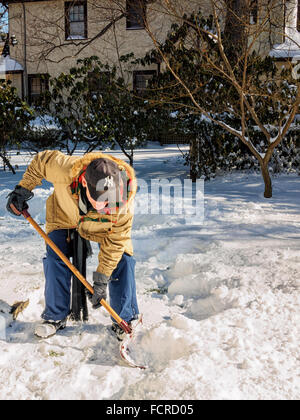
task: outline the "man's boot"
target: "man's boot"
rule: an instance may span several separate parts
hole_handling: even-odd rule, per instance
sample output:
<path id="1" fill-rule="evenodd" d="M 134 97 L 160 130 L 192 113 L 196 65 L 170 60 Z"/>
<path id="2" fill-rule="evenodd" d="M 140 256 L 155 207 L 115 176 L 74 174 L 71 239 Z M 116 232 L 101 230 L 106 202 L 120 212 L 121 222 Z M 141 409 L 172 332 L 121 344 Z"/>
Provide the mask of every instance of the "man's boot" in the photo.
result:
<path id="1" fill-rule="evenodd" d="M 62 330 L 66 327 L 67 319 L 63 319 L 65 320 L 55 321 L 47 320 L 42 323 L 37 325 L 35 329 L 35 335 L 40 338 L 44 338 L 45 339 L 55 335 L 58 330 Z"/>

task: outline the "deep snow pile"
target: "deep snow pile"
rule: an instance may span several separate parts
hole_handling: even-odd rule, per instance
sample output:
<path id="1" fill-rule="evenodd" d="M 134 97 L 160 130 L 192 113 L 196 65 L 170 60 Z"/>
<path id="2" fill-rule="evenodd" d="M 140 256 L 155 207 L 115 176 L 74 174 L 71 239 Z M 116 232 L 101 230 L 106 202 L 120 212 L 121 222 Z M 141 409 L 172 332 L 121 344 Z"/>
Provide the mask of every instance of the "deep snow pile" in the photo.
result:
<path id="1" fill-rule="evenodd" d="M 296 176 L 281 176 L 274 180 L 274 198 L 268 201 L 262 197 L 263 186 L 260 175 L 234 174 L 205 183 L 205 220 L 203 225 L 194 218 L 186 220 L 179 216 L 136 215 L 134 223 L 133 236 L 137 262 L 136 276 L 140 309 L 144 316 L 145 334 L 138 337 L 137 352 L 147 360 L 150 369 L 142 371 L 128 367 L 120 360 L 117 341 L 109 333 L 110 318 L 104 310 L 90 311 L 90 321 L 85 324 L 69 323 L 66 329 L 47 341 L 38 341 L 32 333 L 43 309 L 43 284 L 42 259 L 45 251 L 43 242 L 25 220 L 8 216 L 5 210 L 6 196 L 20 178 L 29 159 L 25 154 L 14 158 L 21 168 L 16 177 L 0 172 L 0 303 L 30 299 L 30 305 L 0 340 L 0 399 L 251 399 L 296 399 L 300 398 L 299 377 L 299 337 L 300 313 L 299 309 L 300 259 L 300 178 Z M 178 159 L 180 154 L 174 146 L 138 151 L 136 161 L 137 176 L 145 178 L 184 176 L 186 169 Z M 39 223 L 44 224 L 44 208 L 51 186 L 46 184 L 35 190 L 35 197 L 30 203 L 31 214 Z M 88 281 L 97 264 L 97 248 L 89 261 Z M 141 208 L 145 203 L 146 197 L 141 193 L 137 199 Z"/>

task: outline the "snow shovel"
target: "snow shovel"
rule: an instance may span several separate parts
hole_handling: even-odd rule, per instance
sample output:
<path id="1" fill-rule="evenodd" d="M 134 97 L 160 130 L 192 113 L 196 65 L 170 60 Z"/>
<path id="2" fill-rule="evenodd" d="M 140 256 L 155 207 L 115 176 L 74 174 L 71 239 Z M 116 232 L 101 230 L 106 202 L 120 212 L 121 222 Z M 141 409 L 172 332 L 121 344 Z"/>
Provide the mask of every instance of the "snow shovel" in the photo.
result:
<path id="1" fill-rule="evenodd" d="M 93 287 L 90 284 L 84 277 L 61 251 L 49 237 L 40 227 L 33 219 L 27 210 L 23 210 L 21 213 L 24 217 L 34 228 L 43 238 L 45 241 L 61 259 L 75 275 L 78 279 L 88 289 L 90 293 L 94 293 Z M 109 313 L 123 330 L 128 335 L 124 341 L 120 346 L 120 353 L 123 360 L 127 362 L 130 366 L 144 369 L 147 367 L 135 364 L 131 357 L 130 357 L 128 348 L 130 339 L 132 339 L 134 333 L 128 323 L 119 316 L 103 298 L 100 303 Z M 17 209 L 11 204 L 12 209 L 17 211 Z"/>

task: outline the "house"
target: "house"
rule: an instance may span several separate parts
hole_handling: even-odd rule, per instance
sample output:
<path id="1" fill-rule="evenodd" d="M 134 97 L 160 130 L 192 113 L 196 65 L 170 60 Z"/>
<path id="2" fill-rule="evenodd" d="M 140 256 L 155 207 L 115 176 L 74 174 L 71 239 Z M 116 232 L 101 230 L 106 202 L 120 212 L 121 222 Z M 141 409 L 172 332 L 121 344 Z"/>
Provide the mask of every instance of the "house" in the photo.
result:
<path id="1" fill-rule="evenodd" d="M 23 69 L 22 65 L 13 59 L 9 55 L 9 43 L 14 42 L 14 38 L 10 39 L 8 35 L 6 38 L 1 38 L 0 49 L 0 80 L 10 80 L 15 87 L 17 88 L 18 92 L 23 92 Z"/>
<path id="2" fill-rule="evenodd" d="M 96 55 L 104 62 L 117 64 L 120 56 L 133 52 L 136 57 L 141 57 L 154 46 L 146 30 L 144 17 L 145 15 L 157 40 L 164 39 L 171 24 L 170 15 L 165 13 L 164 4 L 167 0 L 6 0 L 9 10 L 9 33 L 17 42 L 14 46 L 10 45 L 9 61 L 1 67 L 9 65 L 6 74 L 11 78 L 23 97 L 28 97 L 30 102 L 34 102 L 43 90 L 47 89 L 47 84 L 41 75 L 48 74 L 56 76 L 74 66 L 77 59 Z M 293 57 L 300 49 L 299 35 L 300 25 L 300 0 L 277 0 L 278 7 L 271 11 L 275 17 L 276 25 L 276 33 L 268 30 L 257 40 L 257 47 L 262 53 L 275 55 L 280 51 L 280 57 L 290 58 L 290 52 L 293 47 Z M 129 68 L 131 76 L 130 82 L 135 90 L 141 91 L 146 88 L 148 80 L 160 69 L 160 62 L 145 68 L 133 67 Z M 195 1 L 181 0 L 178 4 L 181 9 L 187 12 L 198 5 L 209 14 L 211 10 L 211 0 L 199 0 Z M 256 25 L 260 21 L 259 4 L 264 0 L 251 0 L 251 14 L 250 25 Z M 296 40 L 291 43 L 286 40 Z"/>
<path id="3" fill-rule="evenodd" d="M 66 72 L 74 65 L 78 59 L 95 55 L 99 57 L 103 63 L 117 63 L 120 56 L 133 52 L 136 57 L 141 57 L 154 46 L 144 27 L 144 14 L 149 12 L 144 0 L 123 0 L 119 1 L 105 0 L 75 0 L 71 1 L 57 0 L 6 0 L 9 10 L 9 32 L 19 41 L 14 47 L 10 47 L 10 57 L 22 66 L 23 73 L 18 79 L 24 78 L 20 95 L 28 97 L 30 102 L 34 102 L 35 98 L 48 86 L 41 75 L 48 74 L 56 77 L 62 72 Z M 140 91 L 146 88 L 148 80 L 159 70 L 159 63 L 146 67 L 136 67 L 131 69 L 131 82 L 134 88 Z M 164 15 L 153 14 L 152 21 L 157 28 L 157 33 L 165 33 L 169 26 L 164 21 Z"/>
<path id="4" fill-rule="evenodd" d="M 283 42 L 277 45 L 274 45 L 273 49 L 270 51 L 270 55 L 278 59 L 288 59 L 293 60 L 298 58 L 300 62 L 300 0 L 290 0 L 285 2 L 284 19 L 285 23 L 284 28 L 284 35 Z"/>

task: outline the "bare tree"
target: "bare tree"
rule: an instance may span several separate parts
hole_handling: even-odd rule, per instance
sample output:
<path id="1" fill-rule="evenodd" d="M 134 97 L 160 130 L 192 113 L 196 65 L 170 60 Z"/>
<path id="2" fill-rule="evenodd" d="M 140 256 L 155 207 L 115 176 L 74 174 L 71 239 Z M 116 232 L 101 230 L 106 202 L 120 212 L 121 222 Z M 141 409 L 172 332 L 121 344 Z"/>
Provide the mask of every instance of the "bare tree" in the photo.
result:
<path id="1" fill-rule="evenodd" d="M 102 51 L 102 59 L 104 60 L 105 51 L 113 51 L 112 56 L 118 55 L 118 50 L 124 44 L 126 50 L 126 41 L 121 39 L 118 29 L 120 23 L 124 24 L 124 19 L 129 15 L 128 4 L 139 2 L 140 0 L 88 0 L 88 13 L 85 11 L 84 19 L 88 20 L 84 23 L 88 27 L 88 31 L 84 36 L 80 35 L 76 36 L 67 33 L 67 27 L 77 22 L 72 22 L 72 17 L 69 12 L 74 7 L 79 4 L 74 0 L 69 2 L 65 6 L 60 2 L 55 3 L 49 7 L 41 5 L 25 5 L 18 16 L 11 13 L 10 19 L 14 20 L 19 19 L 19 23 L 15 27 L 27 25 L 23 32 L 26 34 L 27 56 L 27 61 L 34 63 L 60 63 L 63 61 L 71 59 L 76 60 L 90 55 L 100 55 Z"/>
<path id="2" fill-rule="evenodd" d="M 108 0 L 104 2 L 100 2 L 96 0 L 89 1 L 89 6 L 92 11 L 89 15 L 89 26 L 95 26 L 99 29 L 86 39 L 74 38 L 70 37 L 65 40 L 65 26 L 67 17 L 64 9 L 62 15 L 59 11 L 52 20 L 47 14 L 44 18 L 32 14 L 32 18 L 35 23 L 33 27 L 39 26 L 42 30 L 38 33 L 33 34 L 31 41 L 32 46 L 39 45 L 38 53 L 37 59 L 57 63 L 70 58 L 77 58 L 84 54 L 90 45 L 96 48 L 98 41 L 105 36 L 108 32 L 112 31 L 117 23 L 126 16 L 126 8 L 124 9 L 123 1 L 112 0 Z M 59 51 L 66 51 L 62 54 L 57 57 Z"/>
<path id="3" fill-rule="evenodd" d="M 281 18 L 282 2 L 278 0 L 258 1 L 255 5 L 255 15 L 251 17 L 253 11 L 253 0 L 207 0 L 206 5 L 209 5 L 210 14 L 200 13 L 195 8 L 194 13 L 188 15 L 182 1 L 174 0 L 158 0 L 158 5 L 177 25 L 172 31 L 166 43 L 161 42 L 155 35 L 150 22 L 146 22 L 146 29 L 167 70 L 173 77 L 175 89 L 171 95 L 163 97 L 165 101 L 179 107 L 188 106 L 191 112 L 205 116 L 228 132 L 237 137 L 244 143 L 259 162 L 265 185 L 264 197 L 268 198 L 272 197 L 272 185 L 268 166 L 274 150 L 284 138 L 294 121 L 300 105 L 300 84 L 299 79 L 292 78 L 292 69 L 288 66 L 283 70 L 267 55 L 268 51 L 267 47 L 270 31 L 273 37 L 283 38 L 283 26 L 277 25 Z M 238 127 L 220 118 L 225 114 L 232 115 L 238 123 Z M 198 69 L 199 74 L 191 77 L 188 66 Z M 257 131 L 263 136 L 263 145 L 256 142 Z M 256 53 L 263 43 L 265 47 L 264 57 Z M 272 109 L 270 120 L 265 121 L 268 109 Z M 197 7 L 205 2 L 195 2 Z M 221 89 L 226 86 L 226 94 Z M 274 28 L 279 30 L 274 35 Z"/>

